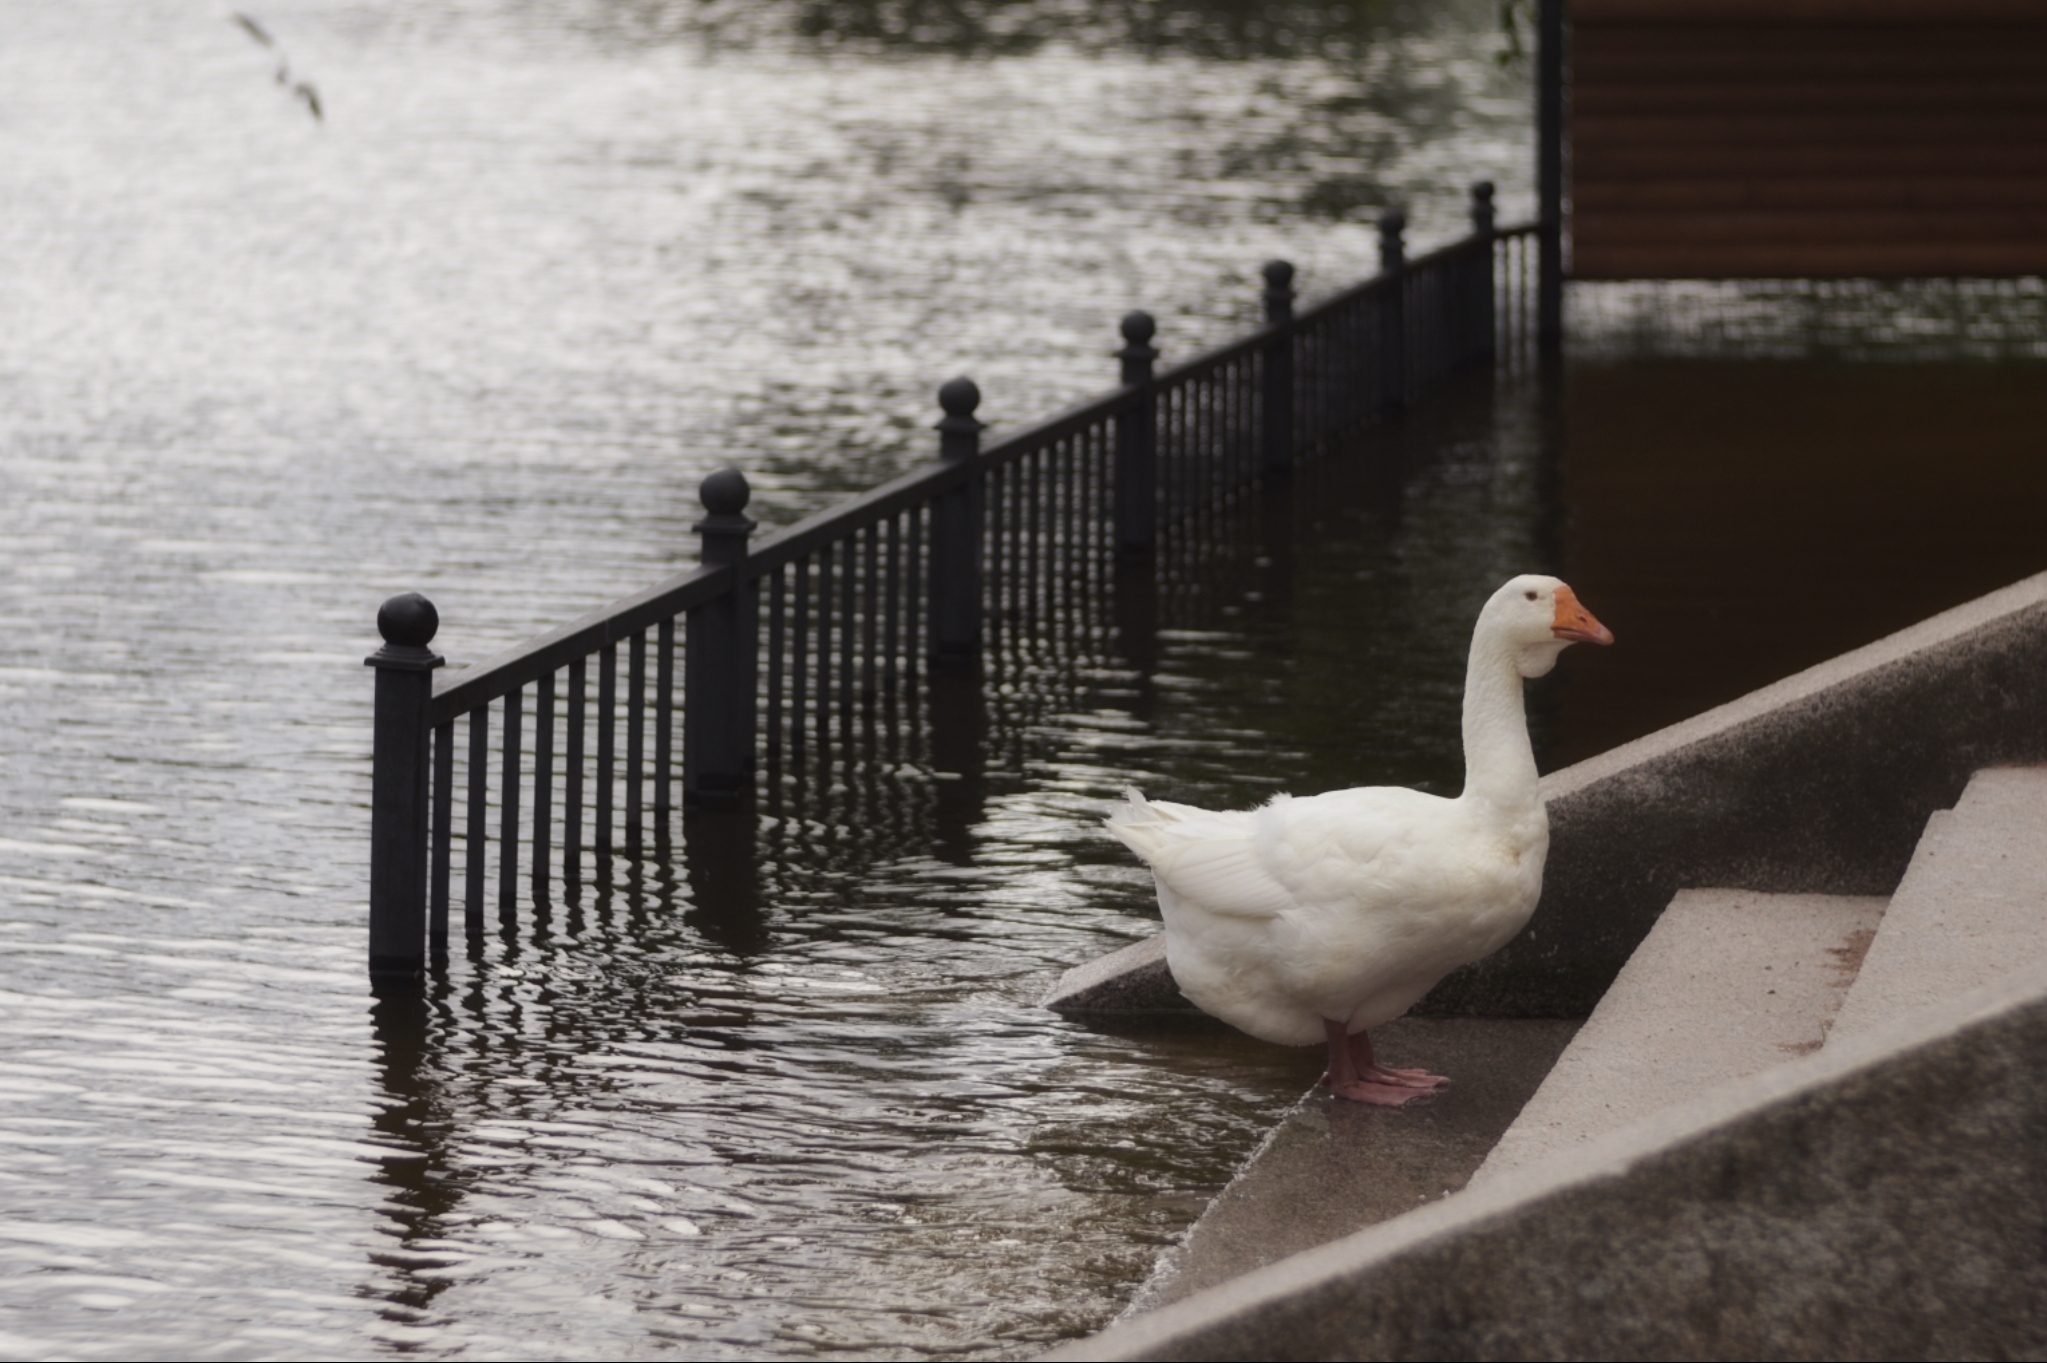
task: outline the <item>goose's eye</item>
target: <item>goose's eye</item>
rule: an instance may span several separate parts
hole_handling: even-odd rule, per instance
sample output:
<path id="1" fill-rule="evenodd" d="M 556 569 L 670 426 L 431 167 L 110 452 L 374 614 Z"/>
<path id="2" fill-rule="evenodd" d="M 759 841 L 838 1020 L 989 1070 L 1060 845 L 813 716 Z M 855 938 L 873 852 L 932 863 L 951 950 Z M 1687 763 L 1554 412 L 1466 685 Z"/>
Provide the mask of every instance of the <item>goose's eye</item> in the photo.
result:
<path id="1" fill-rule="evenodd" d="M 1534 601 L 1538 599 L 1538 593 L 1533 590 L 1525 592 L 1525 600 Z"/>

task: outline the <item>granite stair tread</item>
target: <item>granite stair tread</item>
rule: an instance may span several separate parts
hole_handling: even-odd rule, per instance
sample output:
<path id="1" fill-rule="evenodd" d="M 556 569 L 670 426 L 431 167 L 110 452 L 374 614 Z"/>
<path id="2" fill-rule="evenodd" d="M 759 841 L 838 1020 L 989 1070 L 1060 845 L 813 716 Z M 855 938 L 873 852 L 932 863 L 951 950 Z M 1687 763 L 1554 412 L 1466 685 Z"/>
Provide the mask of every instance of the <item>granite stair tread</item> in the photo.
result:
<path id="1" fill-rule="evenodd" d="M 1478 1186 L 1588 1142 L 1713 1087 L 1744 1078 L 1820 1049 L 1885 915 L 1884 897 L 1767 893 L 1722 889 L 1690 889 L 1679 892 L 1471 1182 Z"/>
<path id="2" fill-rule="evenodd" d="M 1837 1020 L 1831 1036 L 1857 1036 L 1906 1013 L 1942 1002 L 2047 958 L 2047 767 L 2005 767 L 1978 771 L 1952 810 L 1933 813 Z"/>

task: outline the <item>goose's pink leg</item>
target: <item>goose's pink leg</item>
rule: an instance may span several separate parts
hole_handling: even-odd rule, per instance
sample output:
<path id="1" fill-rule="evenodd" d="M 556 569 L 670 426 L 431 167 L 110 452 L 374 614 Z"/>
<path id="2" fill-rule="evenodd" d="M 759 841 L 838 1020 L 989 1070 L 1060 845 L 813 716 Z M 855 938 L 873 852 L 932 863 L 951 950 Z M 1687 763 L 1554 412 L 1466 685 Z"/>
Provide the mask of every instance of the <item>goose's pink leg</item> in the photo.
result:
<path id="1" fill-rule="evenodd" d="M 1377 1064 L 1366 1032 L 1347 1035 L 1344 1023 L 1325 1020 L 1330 1065 L 1323 1079 L 1337 1096 L 1369 1104 L 1397 1107 L 1448 1085 L 1449 1079 L 1419 1070 L 1394 1070 Z"/>

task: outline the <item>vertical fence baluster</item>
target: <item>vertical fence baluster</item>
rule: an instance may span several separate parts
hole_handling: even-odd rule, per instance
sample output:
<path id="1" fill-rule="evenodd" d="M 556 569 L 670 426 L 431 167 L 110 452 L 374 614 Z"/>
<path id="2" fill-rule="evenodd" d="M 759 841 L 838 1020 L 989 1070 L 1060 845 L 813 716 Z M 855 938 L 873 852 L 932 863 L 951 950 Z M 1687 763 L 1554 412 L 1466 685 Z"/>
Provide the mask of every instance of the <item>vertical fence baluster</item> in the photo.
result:
<path id="1" fill-rule="evenodd" d="M 1038 621 L 1038 529 L 1044 494 L 1044 450 L 1035 450 L 1010 465 L 1017 473 L 1017 545 L 1015 549 L 1015 588 L 1011 594 L 1017 605 L 1014 630 L 1018 654 L 1034 643 Z"/>
<path id="2" fill-rule="evenodd" d="M 1047 559 L 1047 609 L 1053 622 L 1072 619 L 1069 607 L 1073 607 L 1073 577 L 1079 566 L 1072 547 L 1075 531 L 1075 471 L 1083 449 L 1095 428 L 1091 426 L 1075 432 L 1057 445 L 1052 474 L 1052 495 L 1048 517 L 1050 525 Z M 1056 628 L 1049 634 L 1055 644 L 1061 642 Z"/>
<path id="3" fill-rule="evenodd" d="M 1237 367 L 1233 366 L 1226 377 L 1223 413 L 1225 438 L 1230 446 L 1232 476 L 1230 492 L 1240 492 L 1261 479 L 1265 474 L 1256 451 L 1258 442 L 1248 434 L 1248 414 L 1245 396 L 1246 386 Z M 1287 470 L 1298 461 L 1300 432 L 1295 420 L 1294 391 L 1297 377 L 1294 353 L 1294 333 L 1289 319 L 1289 339 L 1279 361 L 1289 377 L 1280 394 L 1286 419 Z"/>
<path id="4" fill-rule="evenodd" d="M 1011 618 L 1008 645 L 1013 659 L 1021 664 L 1021 655 L 1028 645 L 1032 602 L 1031 557 L 1031 532 L 1036 494 L 1036 453 L 1011 462 L 1011 535 L 1010 586 Z"/>
<path id="5" fill-rule="evenodd" d="M 659 622 L 656 638 L 657 660 L 656 669 L 654 805 L 658 847 L 665 844 L 671 832 L 671 817 L 674 806 L 673 730 L 674 720 L 674 660 L 675 624 L 672 617 Z"/>
<path id="6" fill-rule="evenodd" d="M 863 606 L 862 643 L 863 665 L 861 692 L 863 709 L 871 716 L 879 693 L 877 670 L 877 653 L 880 643 L 880 576 L 883 570 L 881 531 L 879 525 L 868 525 L 861 533 L 866 559 L 862 578 Z"/>
<path id="7" fill-rule="evenodd" d="M 835 620 L 835 588 L 840 545 L 836 543 L 821 547 L 817 555 L 816 612 L 816 653 L 815 706 L 816 735 L 821 758 L 831 751 L 832 674 L 833 670 L 832 637 Z"/>
<path id="8" fill-rule="evenodd" d="M 810 600 L 812 569 L 812 557 L 806 557 L 792 565 L 795 575 L 795 617 L 792 638 L 792 671 L 793 689 L 790 725 L 792 755 L 800 759 L 806 750 L 809 709 L 811 653 L 811 623 Z"/>
<path id="9" fill-rule="evenodd" d="M 616 772 L 616 690 L 617 648 L 615 643 L 608 643 L 599 651 L 599 675 L 597 705 L 597 749 L 595 858 L 597 880 L 608 885 L 611 879 L 611 860 L 614 848 L 614 820 Z"/>
<path id="10" fill-rule="evenodd" d="M 1007 621 L 1004 594 L 1008 580 L 1004 558 L 1007 543 L 1005 519 L 1007 507 L 1008 468 L 999 468 L 988 472 L 982 481 L 986 509 L 984 585 L 988 625 L 994 636 L 988 642 L 989 651 L 998 656 L 1004 644 L 1004 632 Z"/>
<path id="11" fill-rule="evenodd" d="M 465 930 L 470 943 L 480 942 L 484 931 L 483 907 L 487 826 L 488 704 L 469 711 L 469 753 L 467 789 L 465 904 Z"/>
<path id="12" fill-rule="evenodd" d="M 504 697 L 504 727 L 500 814 L 499 853 L 499 916 L 501 925 L 509 929 L 516 924 L 521 756 L 523 691 L 515 687 Z"/>
<path id="13" fill-rule="evenodd" d="M 643 629 L 634 632 L 629 640 L 627 690 L 627 729 L 624 815 L 627 855 L 637 862 L 643 855 L 646 635 Z"/>
<path id="14" fill-rule="evenodd" d="M 898 688 L 902 642 L 900 609 L 901 583 L 904 568 L 903 529 L 904 513 L 898 513 L 885 521 L 885 555 L 887 567 L 885 577 L 883 667 L 882 683 L 885 693 L 893 704 Z"/>
<path id="15" fill-rule="evenodd" d="M 576 658 L 570 662 L 567 707 L 567 743 L 564 767 L 566 789 L 564 811 L 563 877 L 566 888 L 580 887 L 582 879 L 583 833 L 587 707 L 587 658 Z"/>
<path id="16" fill-rule="evenodd" d="M 927 645 L 935 651 L 933 626 L 923 587 L 926 579 L 925 542 L 926 505 L 919 504 L 908 511 L 906 563 L 908 571 L 904 588 L 906 608 L 906 626 L 903 644 L 903 655 L 910 680 L 914 683 L 918 675 L 917 660 L 925 656 Z"/>
<path id="17" fill-rule="evenodd" d="M 434 750 L 432 834 L 429 916 L 429 943 L 433 968 L 444 969 L 448 959 L 448 929 L 451 867 L 454 752 L 454 723 L 450 719 L 434 729 Z"/>
<path id="18" fill-rule="evenodd" d="M 554 776 L 554 733 L 556 702 L 556 673 L 551 671 L 539 678 L 536 693 L 535 722 L 535 756 L 533 774 L 532 850 L 530 866 L 530 894 L 535 905 L 546 904 L 550 898 L 552 834 L 552 800 Z"/>
<path id="19" fill-rule="evenodd" d="M 785 639 L 786 581 L 790 568 L 776 569 L 769 582 L 767 649 L 767 685 L 766 753 L 770 763 L 778 763 L 782 755 L 782 735 Z"/>
<path id="20" fill-rule="evenodd" d="M 1028 496 L 1019 518 L 1023 523 L 1025 566 L 1023 573 L 1024 607 L 1022 622 L 1034 644 L 1039 638 L 1039 628 L 1045 620 L 1045 574 L 1047 570 L 1045 540 L 1049 525 L 1047 493 L 1054 450 L 1041 448 L 1028 459 Z"/>
<path id="21" fill-rule="evenodd" d="M 855 532 L 840 541 L 840 654 L 838 667 L 840 687 L 840 734 L 843 741 L 851 741 L 856 731 L 859 648 L 858 590 L 859 586 L 861 536 Z"/>

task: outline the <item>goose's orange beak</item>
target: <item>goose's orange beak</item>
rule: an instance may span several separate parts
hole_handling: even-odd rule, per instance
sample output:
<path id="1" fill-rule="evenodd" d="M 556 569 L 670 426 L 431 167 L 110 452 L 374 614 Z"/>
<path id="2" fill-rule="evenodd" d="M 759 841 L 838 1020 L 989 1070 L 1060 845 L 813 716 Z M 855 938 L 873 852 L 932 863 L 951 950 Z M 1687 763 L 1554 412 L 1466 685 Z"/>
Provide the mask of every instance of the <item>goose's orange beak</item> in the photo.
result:
<path id="1" fill-rule="evenodd" d="M 1614 635 L 1582 605 L 1568 586 L 1558 585 L 1555 594 L 1555 610 L 1553 620 L 1553 636 L 1572 642 L 1587 642 L 1610 646 L 1614 641 Z"/>

